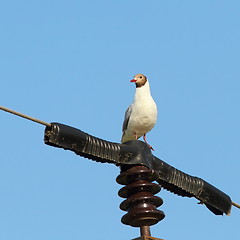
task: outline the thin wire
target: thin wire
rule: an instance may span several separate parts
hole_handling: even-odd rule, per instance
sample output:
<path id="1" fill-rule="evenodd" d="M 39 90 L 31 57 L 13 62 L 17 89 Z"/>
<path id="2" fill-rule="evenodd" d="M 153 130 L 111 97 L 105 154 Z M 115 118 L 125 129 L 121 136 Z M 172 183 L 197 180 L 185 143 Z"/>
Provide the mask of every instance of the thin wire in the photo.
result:
<path id="1" fill-rule="evenodd" d="M 4 107 L 2 106 L 0 106 L 0 110 L 2 110 L 18 116 L 32 121 L 49 127 L 51 126 L 51 124 L 35 118 L 29 116 L 15 111 Z"/>
<path id="2" fill-rule="evenodd" d="M 232 202 L 232 205 L 240 209 L 240 205 L 234 202 Z"/>

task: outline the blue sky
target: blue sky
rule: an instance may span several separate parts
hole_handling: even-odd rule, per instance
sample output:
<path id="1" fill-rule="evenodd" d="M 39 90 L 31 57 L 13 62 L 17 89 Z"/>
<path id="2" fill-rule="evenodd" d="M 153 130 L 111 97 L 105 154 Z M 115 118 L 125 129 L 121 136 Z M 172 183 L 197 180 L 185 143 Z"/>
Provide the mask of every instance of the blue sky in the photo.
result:
<path id="1" fill-rule="evenodd" d="M 121 1 L 21 1 L 11 0 L 0 3 L 0 77 L 1 81 L 0 96 L 0 105 L 10 108 L 49 122 L 55 121 L 73 126 L 100 138 L 119 143 L 124 112 L 133 99 L 135 88 L 129 81 L 137 73 L 142 73 L 149 77 L 152 94 L 158 106 L 158 121 L 155 127 L 148 135 L 148 140 L 155 150 L 153 154 L 175 167 L 194 176 L 200 177 L 229 194 L 233 201 L 240 202 L 239 185 L 240 152 L 239 148 L 240 122 L 240 71 L 239 64 L 240 60 L 239 1 L 207 0 L 200 1 L 178 0 L 167 1 L 159 0 L 145 1 L 141 0 Z M 44 127 L 0 111 L 1 150 L 0 155 L 0 238 L 7 240 L 57 240 L 98 239 L 131 239 L 139 236 L 139 230 L 120 223 L 121 216 L 125 214 L 118 208 L 122 199 L 116 194 L 121 187 L 114 181 L 120 170 L 113 165 L 96 163 L 80 157 L 70 152 L 44 145 L 43 140 Z M 151 228 L 153 237 L 168 239 L 203 240 L 201 239 L 239 239 L 239 231 L 240 211 L 233 207 L 231 216 L 215 216 L 203 206 L 197 204 L 197 200 L 179 197 L 163 190 L 158 195 L 163 198 L 164 204 L 159 208 L 167 214 L 165 219 Z"/>

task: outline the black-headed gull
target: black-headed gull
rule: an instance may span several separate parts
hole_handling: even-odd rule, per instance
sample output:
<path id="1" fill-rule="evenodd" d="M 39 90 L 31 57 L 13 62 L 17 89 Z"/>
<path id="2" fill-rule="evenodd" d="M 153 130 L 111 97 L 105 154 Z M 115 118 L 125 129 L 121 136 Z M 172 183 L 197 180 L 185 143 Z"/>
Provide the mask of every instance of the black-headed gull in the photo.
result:
<path id="1" fill-rule="evenodd" d="M 157 107 L 151 95 L 149 83 L 147 77 L 142 74 L 138 74 L 130 81 L 136 83 L 136 90 L 134 100 L 127 110 L 125 114 L 125 119 L 124 119 L 122 131 L 123 131 L 121 142 L 123 143 L 131 140 L 135 140 L 143 136 L 144 141 L 148 144 L 146 140 L 146 135 L 154 126 L 156 122 L 157 118 Z M 150 147 L 152 150 L 151 146 Z"/>

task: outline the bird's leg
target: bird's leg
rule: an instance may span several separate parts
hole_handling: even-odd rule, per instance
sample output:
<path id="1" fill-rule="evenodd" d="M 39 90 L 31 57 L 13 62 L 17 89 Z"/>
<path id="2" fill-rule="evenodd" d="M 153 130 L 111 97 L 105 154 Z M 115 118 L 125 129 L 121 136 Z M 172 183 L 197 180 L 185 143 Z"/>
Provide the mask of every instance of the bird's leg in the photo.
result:
<path id="1" fill-rule="evenodd" d="M 135 139 L 138 140 L 138 137 L 135 131 L 134 133 Z"/>
<path id="2" fill-rule="evenodd" d="M 143 137 L 144 140 L 146 144 L 147 144 L 150 149 L 154 151 L 153 147 L 150 145 L 148 143 L 146 139 L 146 134 L 144 134 Z"/>

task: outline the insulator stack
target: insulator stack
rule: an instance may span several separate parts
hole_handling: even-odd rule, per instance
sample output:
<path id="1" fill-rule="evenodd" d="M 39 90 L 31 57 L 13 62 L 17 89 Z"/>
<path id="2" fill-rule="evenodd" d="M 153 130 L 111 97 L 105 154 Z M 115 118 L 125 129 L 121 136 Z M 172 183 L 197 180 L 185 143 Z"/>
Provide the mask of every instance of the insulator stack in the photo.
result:
<path id="1" fill-rule="evenodd" d="M 141 165 L 129 166 L 124 165 L 121 169 L 122 170 L 121 174 L 117 177 L 116 181 L 120 184 L 125 186 L 119 190 L 118 195 L 123 198 L 128 198 L 120 204 L 120 209 L 128 212 L 121 219 L 122 223 L 134 227 L 140 227 L 142 235 L 150 235 L 150 231 L 147 233 L 142 233 L 146 226 L 150 226 L 155 224 L 162 220 L 165 216 L 163 212 L 157 209 L 157 207 L 161 206 L 164 201 L 160 198 L 153 195 L 157 193 L 161 190 L 159 185 L 155 183 L 151 183 L 156 179 L 156 173 L 152 170 L 146 167 Z"/>

